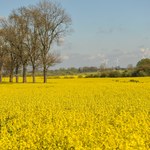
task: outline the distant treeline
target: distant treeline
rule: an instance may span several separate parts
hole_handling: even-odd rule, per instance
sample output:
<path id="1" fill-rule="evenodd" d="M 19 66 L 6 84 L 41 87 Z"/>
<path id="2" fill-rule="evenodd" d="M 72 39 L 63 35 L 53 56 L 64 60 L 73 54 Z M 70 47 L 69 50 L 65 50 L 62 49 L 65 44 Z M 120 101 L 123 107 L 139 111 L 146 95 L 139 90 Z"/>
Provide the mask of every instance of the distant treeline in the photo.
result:
<path id="1" fill-rule="evenodd" d="M 97 67 L 81 67 L 79 68 L 71 67 L 69 68 L 62 68 L 54 70 L 50 70 L 48 73 L 50 74 L 48 75 L 73 75 L 85 73 L 91 73 L 89 72 L 93 73 L 99 71 L 99 68 Z"/>
<path id="2" fill-rule="evenodd" d="M 139 77 L 150 76 L 150 59 L 146 58 L 139 61 L 135 67 L 131 66 L 133 65 L 128 65 L 128 67 L 126 68 L 114 67 L 116 68 L 110 68 L 99 66 L 101 67 L 81 67 L 77 68 L 73 67 L 69 68 L 62 68 L 54 70 L 48 70 L 47 75 L 50 76 L 61 76 L 72 75 L 76 75 L 80 78 L 87 78 L 110 77 Z M 36 76 L 42 76 L 42 69 L 38 69 L 40 70 L 36 70 Z M 9 74 L 8 70 L 4 68 L 3 71 L 4 71 L 3 74 L 5 76 L 9 76 Z M 32 68 L 31 71 L 28 71 L 27 75 L 30 76 L 32 76 Z M 22 72 L 21 68 L 19 71 L 19 76 L 21 76 Z M 29 70 L 31 69 L 27 69 Z M 14 73 L 15 75 L 15 72 Z"/>
<path id="3" fill-rule="evenodd" d="M 139 77 L 150 76 L 150 59 L 146 58 L 139 61 L 135 67 L 131 66 L 133 65 L 128 65 L 128 67 L 126 68 L 114 67 L 116 68 L 110 68 L 99 66 L 101 67 L 85 67 L 75 68 L 73 67 L 65 69 L 66 68 L 61 68 L 56 70 L 52 70 L 47 73 L 52 76 L 70 75 L 79 75 L 79 77 L 83 77 L 83 75 L 88 78 L 93 77 L 91 78 L 98 77 Z"/>

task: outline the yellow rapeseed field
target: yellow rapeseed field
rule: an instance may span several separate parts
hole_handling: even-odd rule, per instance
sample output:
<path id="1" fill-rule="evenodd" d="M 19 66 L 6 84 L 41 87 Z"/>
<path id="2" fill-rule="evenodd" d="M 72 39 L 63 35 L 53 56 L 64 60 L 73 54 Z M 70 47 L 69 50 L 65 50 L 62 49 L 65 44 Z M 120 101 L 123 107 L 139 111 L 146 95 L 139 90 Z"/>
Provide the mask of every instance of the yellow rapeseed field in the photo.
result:
<path id="1" fill-rule="evenodd" d="M 24 84 L 20 83 L 16 84 L 16 83 L 11 84 L 5 82 L 0 85 L 0 118 L 1 116 L 0 125 L 0 150 L 106 150 L 146 150 L 150 149 L 150 78 L 136 78 L 98 79 L 73 78 L 75 79 L 49 79 L 47 84 L 39 83 L 43 81 L 38 77 L 38 83 L 28 83 Z"/>

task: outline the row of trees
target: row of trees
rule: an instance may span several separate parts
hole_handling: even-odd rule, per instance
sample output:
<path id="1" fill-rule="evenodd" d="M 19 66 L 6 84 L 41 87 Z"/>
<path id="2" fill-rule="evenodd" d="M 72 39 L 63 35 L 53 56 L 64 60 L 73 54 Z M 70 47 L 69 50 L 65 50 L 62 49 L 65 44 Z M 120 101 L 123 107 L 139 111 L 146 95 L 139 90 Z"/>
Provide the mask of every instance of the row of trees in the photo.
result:
<path id="1" fill-rule="evenodd" d="M 32 68 L 33 83 L 35 80 L 35 72 L 38 67 L 41 67 L 43 70 L 44 83 L 48 82 L 47 81 L 47 72 L 49 67 L 59 62 L 60 62 L 60 56 L 57 54 L 51 51 L 52 47 L 56 44 L 58 44 L 60 39 L 62 38 L 69 32 L 71 23 L 71 19 L 62 7 L 57 3 L 45 0 L 38 3 L 37 5 L 25 7 L 22 7 L 12 11 L 8 18 L 1 18 L 0 21 L 0 82 L 2 82 L 2 76 L 3 68 L 7 68 L 10 78 L 10 82 L 13 82 L 14 72 L 16 77 L 16 82 L 18 82 L 18 72 L 20 67 L 22 67 L 22 71 L 23 83 L 27 82 L 26 78 L 27 70 L 29 64 Z"/>
<path id="2" fill-rule="evenodd" d="M 106 77 L 141 77 L 150 76 L 150 59 L 148 58 L 144 58 L 137 62 L 137 64 L 134 68 L 132 65 L 128 65 L 128 67 L 126 68 L 118 68 L 114 69 L 108 68 L 104 69 L 100 69 L 100 71 L 94 74 L 89 74 L 85 77 L 89 78 Z"/>
<path id="3" fill-rule="evenodd" d="M 51 70 L 47 73 L 52 76 L 69 75 L 79 75 L 79 77 L 93 78 L 102 77 L 137 77 L 146 76 L 150 76 L 150 59 L 148 58 L 144 58 L 146 59 L 141 59 L 141 60 L 137 62 L 137 65 L 133 67 L 133 65 L 131 64 L 128 65 L 127 68 L 122 68 L 118 67 L 112 68 L 107 68 L 106 66 L 102 65 L 99 66 L 101 67 L 87 67 L 73 68 L 75 67 L 69 68 L 62 68 L 55 70 Z"/>

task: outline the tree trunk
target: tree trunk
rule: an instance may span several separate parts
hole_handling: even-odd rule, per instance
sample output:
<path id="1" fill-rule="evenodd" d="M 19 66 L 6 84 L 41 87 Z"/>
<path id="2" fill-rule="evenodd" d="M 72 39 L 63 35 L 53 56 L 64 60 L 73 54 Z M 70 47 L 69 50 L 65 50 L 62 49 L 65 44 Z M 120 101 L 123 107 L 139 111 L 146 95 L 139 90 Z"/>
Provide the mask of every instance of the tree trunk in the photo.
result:
<path id="1" fill-rule="evenodd" d="M 23 83 L 26 83 L 27 82 L 26 75 L 26 66 L 27 65 L 23 64 Z"/>
<path id="2" fill-rule="evenodd" d="M 2 83 L 2 69 L 0 69 L 0 83 Z"/>
<path id="3" fill-rule="evenodd" d="M 11 66 L 10 71 L 10 75 L 9 82 L 11 82 L 12 84 L 13 80 L 13 70 L 14 72 L 13 66 Z"/>
<path id="4" fill-rule="evenodd" d="M 10 74 L 9 82 L 12 83 L 13 81 L 13 72 L 11 73 Z"/>
<path id="5" fill-rule="evenodd" d="M 47 71 L 46 66 L 44 66 L 43 71 L 44 83 L 47 83 Z"/>
<path id="6" fill-rule="evenodd" d="M 33 68 L 32 72 L 33 82 L 34 84 L 36 82 L 35 77 L 35 66 L 33 64 L 32 68 L 33 66 L 32 70 Z"/>
<path id="7" fill-rule="evenodd" d="M 2 83 L 2 71 L 3 65 L 4 64 L 0 63 L 0 83 Z"/>
<path id="8" fill-rule="evenodd" d="M 16 76 L 16 83 L 20 82 L 19 81 L 18 73 L 19 71 L 19 65 L 17 65 L 15 70 Z"/>

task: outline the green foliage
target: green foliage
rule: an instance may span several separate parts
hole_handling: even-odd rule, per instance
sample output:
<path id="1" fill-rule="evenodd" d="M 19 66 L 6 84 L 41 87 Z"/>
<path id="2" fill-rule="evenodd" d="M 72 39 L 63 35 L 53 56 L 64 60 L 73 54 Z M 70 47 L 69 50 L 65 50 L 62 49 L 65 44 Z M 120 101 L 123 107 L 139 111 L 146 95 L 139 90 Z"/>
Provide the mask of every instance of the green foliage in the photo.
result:
<path id="1" fill-rule="evenodd" d="M 128 70 L 130 69 L 123 71 L 122 73 L 122 77 L 131 77 L 133 72 L 133 70 Z"/>
<path id="2" fill-rule="evenodd" d="M 150 59 L 148 58 L 144 58 L 146 59 L 142 59 L 137 63 L 137 67 L 139 68 L 143 67 L 141 68 L 145 68 L 145 67 L 150 69 Z"/>
<path id="3" fill-rule="evenodd" d="M 109 73 L 109 77 L 121 77 L 122 75 L 120 71 L 116 70 L 114 71 L 112 71 Z"/>
<path id="4" fill-rule="evenodd" d="M 89 74 L 84 77 L 86 78 L 97 78 L 101 76 L 97 73 L 98 74 Z"/>
<path id="5" fill-rule="evenodd" d="M 141 59 L 137 64 L 136 68 L 133 74 L 135 75 L 133 76 L 139 76 L 143 77 L 146 76 L 150 76 L 150 59 L 148 58 L 144 58 L 146 59 Z"/>

